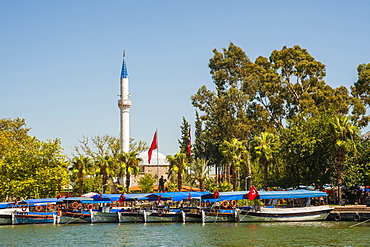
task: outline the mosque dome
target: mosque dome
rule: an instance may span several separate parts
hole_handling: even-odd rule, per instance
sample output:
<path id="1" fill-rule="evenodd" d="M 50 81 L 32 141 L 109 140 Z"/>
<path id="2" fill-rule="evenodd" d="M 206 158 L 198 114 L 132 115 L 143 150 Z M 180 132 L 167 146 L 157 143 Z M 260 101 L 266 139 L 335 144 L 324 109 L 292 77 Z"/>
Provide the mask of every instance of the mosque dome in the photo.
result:
<path id="1" fill-rule="evenodd" d="M 170 165 L 166 158 L 166 155 L 163 154 L 155 150 L 152 152 L 152 156 L 151 159 L 150 164 L 148 162 L 148 151 L 143 152 L 139 154 L 139 156 L 142 160 L 139 165 L 151 165 L 156 166 L 158 161 L 158 165 Z M 158 160 L 157 158 L 157 153 L 158 155 Z"/>

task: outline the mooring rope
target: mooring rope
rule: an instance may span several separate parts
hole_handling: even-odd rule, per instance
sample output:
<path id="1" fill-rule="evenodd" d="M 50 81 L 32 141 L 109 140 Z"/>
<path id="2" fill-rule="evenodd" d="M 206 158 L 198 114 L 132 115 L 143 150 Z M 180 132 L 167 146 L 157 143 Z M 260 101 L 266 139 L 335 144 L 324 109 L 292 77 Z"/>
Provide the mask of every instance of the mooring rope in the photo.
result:
<path id="1" fill-rule="evenodd" d="M 354 225 L 348 227 L 353 227 L 367 222 L 370 221 L 370 219 L 369 219 L 367 220 L 366 220 L 362 222 L 360 222 Z"/>

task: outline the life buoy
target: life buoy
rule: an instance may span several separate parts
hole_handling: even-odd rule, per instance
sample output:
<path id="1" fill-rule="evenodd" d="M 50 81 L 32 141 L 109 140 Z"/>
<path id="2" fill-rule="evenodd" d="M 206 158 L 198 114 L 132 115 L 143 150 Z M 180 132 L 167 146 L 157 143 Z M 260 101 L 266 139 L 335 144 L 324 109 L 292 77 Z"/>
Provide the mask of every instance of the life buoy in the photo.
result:
<path id="1" fill-rule="evenodd" d="M 230 204 L 232 207 L 236 207 L 237 203 L 237 201 L 236 200 L 232 200 L 231 199 Z"/>
<path id="2" fill-rule="evenodd" d="M 71 203 L 73 204 L 71 205 L 73 209 L 77 209 L 79 205 L 77 202 L 73 202 L 75 203 Z"/>
<path id="3" fill-rule="evenodd" d="M 37 210 L 39 213 L 42 209 L 42 206 L 38 205 L 35 207 L 36 212 Z"/>
<path id="4" fill-rule="evenodd" d="M 93 206 L 92 204 L 88 204 L 87 207 L 88 210 L 90 210 L 94 207 Z"/>
<path id="5" fill-rule="evenodd" d="M 229 206 L 229 202 L 225 200 L 221 203 L 222 207 L 227 208 Z"/>
<path id="6" fill-rule="evenodd" d="M 26 211 L 28 207 L 27 206 L 23 206 L 22 208 L 23 209 L 21 210 L 25 212 Z"/>
<path id="7" fill-rule="evenodd" d="M 361 218 L 359 214 L 357 212 L 355 216 L 354 215 L 354 220 L 357 221 L 359 221 Z"/>
<path id="8" fill-rule="evenodd" d="M 53 209 L 53 205 L 52 204 L 48 204 L 47 207 L 48 210 L 52 210 Z"/>
<path id="9" fill-rule="evenodd" d="M 341 215 L 339 214 L 338 213 L 335 217 L 336 222 L 337 221 L 341 220 Z"/>

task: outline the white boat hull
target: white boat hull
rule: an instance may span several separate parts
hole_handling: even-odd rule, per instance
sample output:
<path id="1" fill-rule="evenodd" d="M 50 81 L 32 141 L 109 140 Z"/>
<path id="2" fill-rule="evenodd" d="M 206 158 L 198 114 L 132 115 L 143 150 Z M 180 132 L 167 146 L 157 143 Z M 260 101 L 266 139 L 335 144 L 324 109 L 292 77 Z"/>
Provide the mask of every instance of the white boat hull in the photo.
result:
<path id="1" fill-rule="evenodd" d="M 177 222 L 181 221 L 181 218 L 180 213 L 182 212 L 166 212 L 150 211 L 146 211 L 146 223 L 150 223 L 169 222 Z"/>
<path id="2" fill-rule="evenodd" d="M 91 223 L 118 223 L 118 213 L 116 212 L 105 212 L 95 211 L 91 211 Z"/>
<path id="3" fill-rule="evenodd" d="M 11 225 L 12 223 L 12 214 L 0 214 L 0 225 Z"/>
<path id="4" fill-rule="evenodd" d="M 84 213 L 63 212 L 62 212 L 56 217 L 56 223 L 59 224 L 79 223 L 91 223 L 91 215 L 89 212 L 88 214 Z"/>
<path id="5" fill-rule="evenodd" d="M 328 216 L 332 209 L 328 206 L 311 206 L 309 207 L 283 208 L 266 208 L 262 207 L 259 211 L 255 211 L 251 210 L 247 211 L 242 210 L 238 210 L 238 216 L 239 222 L 273 222 L 280 221 L 284 222 L 315 221 L 325 220 L 327 216 Z"/>
<path id="6" fill-rule="evenodd" d="M 130 223 L 145 222 L 145 211 L 143 210 L 141 210 L 137 212 L 118 212 L 118 219 L 119 223 Z"/>
<path id="7" fill-rule="evenodd" d="M 203 223 L 207 223 L 226 222 L 236 222 L 236 216 L 235 212 L 231 213 L 213 212 L 211 212 L 203 211 L 202 221 Z"/>

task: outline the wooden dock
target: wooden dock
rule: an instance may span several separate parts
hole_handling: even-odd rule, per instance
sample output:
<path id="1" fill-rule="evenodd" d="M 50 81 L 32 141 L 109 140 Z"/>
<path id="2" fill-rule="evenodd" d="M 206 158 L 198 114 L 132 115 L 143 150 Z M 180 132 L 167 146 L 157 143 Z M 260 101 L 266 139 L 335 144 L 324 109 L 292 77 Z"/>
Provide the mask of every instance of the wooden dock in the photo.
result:
<path id="1" fill-rule="evenodd" d="M 357 205 L 353 206 L 335 206 L 331 213 L 329 215 L 326 220 L 331 221 L 362 221 L 369 220 L 370 218 L 370 207 L 366 207 L 365 205 Z"/>

